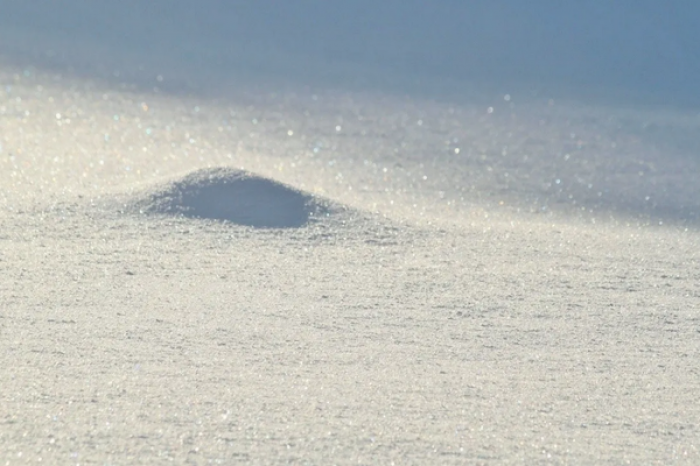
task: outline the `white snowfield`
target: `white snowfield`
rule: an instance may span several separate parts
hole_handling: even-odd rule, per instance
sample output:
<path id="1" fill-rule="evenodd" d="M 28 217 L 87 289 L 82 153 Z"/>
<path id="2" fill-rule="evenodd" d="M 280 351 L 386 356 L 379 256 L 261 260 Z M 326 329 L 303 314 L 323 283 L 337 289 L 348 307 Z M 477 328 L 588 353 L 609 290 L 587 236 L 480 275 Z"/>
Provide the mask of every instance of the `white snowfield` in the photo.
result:
<path id="1" fill-rule="evenodd" d="M 470 89 L 458 99 L 275 79 L 233 82 L 227 89 L 185 84 L 145 64 L 149 82 L 129 76 L 136 66 L 103 75 L 1 59 L 0 64 L 0 464 L 700 464 L 700 332 L 700 119 L 688 108 L 629 105 L 595 98 Z"/>

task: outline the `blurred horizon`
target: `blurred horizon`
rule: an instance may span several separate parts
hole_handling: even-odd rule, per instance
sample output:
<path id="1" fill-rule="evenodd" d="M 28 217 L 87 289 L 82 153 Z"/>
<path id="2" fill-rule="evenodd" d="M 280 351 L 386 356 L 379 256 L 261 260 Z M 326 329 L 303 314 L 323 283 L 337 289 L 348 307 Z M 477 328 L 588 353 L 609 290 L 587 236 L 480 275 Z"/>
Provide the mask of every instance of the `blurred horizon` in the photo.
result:
<path id="1" fill-rule="evenodd" d="M 661 3 L 644 0 L 609 3 L 539 2 L 535 5 L 506 0 L 464 3 L 446 0 L 428 5 L 415 0 L 372 2 L 365 0 L 332 3 L 310 0 L 285 3 L 264 0 L 256 2 L 212 0 L 195 4 L 182 0 L 124 1 L 117 3 L 65 0 L 61 2 L 23 2 L 0 0 L 0 59 L 6 63 L 70 72 L 99 79 L 115 78 L 154 83 L 157 76 L 172 78 L 173 90 L 179 82 L 216 92 L 246 80 L 253 82 L 269 78 L 297 84 L 388 91 L 446 93 L 455 98 L 470 86 L 501 92 L 511 90 L 586 100 L 592 96 L 674 106 L 700 106 L 700 95 L 695 90 L 700 71 L 700 36 L 696 23 L 700 16 L 700 5 L 685 1 Z"/>

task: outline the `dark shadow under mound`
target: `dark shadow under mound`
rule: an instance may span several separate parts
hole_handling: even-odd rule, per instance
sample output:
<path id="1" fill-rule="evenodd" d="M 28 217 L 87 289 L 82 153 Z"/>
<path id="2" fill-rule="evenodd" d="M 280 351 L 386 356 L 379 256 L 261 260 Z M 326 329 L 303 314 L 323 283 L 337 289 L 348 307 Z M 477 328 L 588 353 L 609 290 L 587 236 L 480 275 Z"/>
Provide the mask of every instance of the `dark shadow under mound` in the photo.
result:
<path id="1" fill-rule="evenodd" d="M 186 217 L 218 220 L 258 228 L 297 228 L 305 225 L 315 218 L 329 215 L 331 211 L 329 204 L 311 195 L 270 179 L 240 170 L 224 168 L 198 170 L 151 193 L 145 198 L 136 203 L 140 211 L 153 214 L 181 215 Z"/>

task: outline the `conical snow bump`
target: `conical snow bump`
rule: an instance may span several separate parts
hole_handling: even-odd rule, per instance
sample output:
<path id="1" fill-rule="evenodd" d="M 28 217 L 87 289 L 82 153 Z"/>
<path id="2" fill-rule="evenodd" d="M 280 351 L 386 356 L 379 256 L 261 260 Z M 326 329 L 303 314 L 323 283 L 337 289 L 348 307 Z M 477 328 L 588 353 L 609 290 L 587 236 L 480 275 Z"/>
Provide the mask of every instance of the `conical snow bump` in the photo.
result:
<path id="1" fill-rule="evenodd" d="M 215 168 L 198 170 L 155 191 L 137 203 L 139 210 L 146 213 L 176 215 L 194 218 L 218 220 L 258 228 L 295 228 L 302 227 L 314 219 L 330 213 L 328 205 L 314 196 L 270 179 L 241 170 L 226 168 Z"/>

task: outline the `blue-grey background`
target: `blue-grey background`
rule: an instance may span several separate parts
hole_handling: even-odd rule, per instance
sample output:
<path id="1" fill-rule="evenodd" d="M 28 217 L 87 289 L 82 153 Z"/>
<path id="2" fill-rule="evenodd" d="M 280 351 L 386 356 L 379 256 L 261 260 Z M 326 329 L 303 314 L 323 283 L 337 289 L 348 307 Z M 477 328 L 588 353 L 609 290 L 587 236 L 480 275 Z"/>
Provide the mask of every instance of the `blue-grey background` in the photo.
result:
<path id="1" fill-rule="evenodd" d="M 192 82 L 201 77 L 224 86 L 235 76 L 265 76 L 332 86 L 369 86 L 388 88 L 406 85 L 417 91 L 439 92 L 434 80 L 445 80 L 444 90 L 458 90 L 462 82 L 497 89 L 521 86 L 536 91 L 575 95 L 628 95 L 637 100 L 696 106 L 700 101 L 697 85 L 700 74 L 700 3 L 691 0 L 545 1 L 492 0 L 476 1 L 359 0 L 345 1 L 297 0 L 289 2 L 271 0 L 241 1 L 123 0 L 119 2 L 80 0 L 48 1 L 0 1 L 0 56 L 19 65 L 62 67 L 89 74 L 130 73 L 146 76 L 168 70 L 170 75 Z"/>

